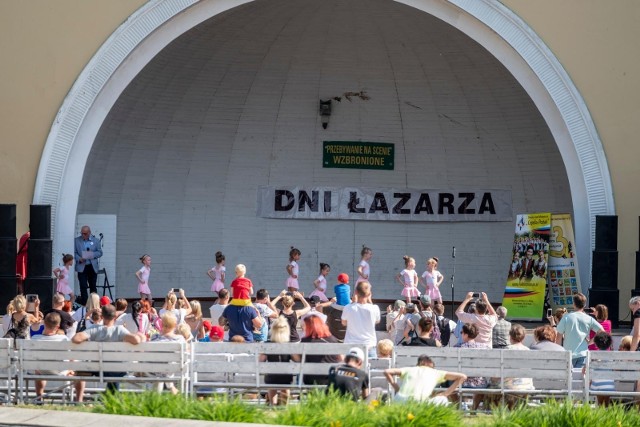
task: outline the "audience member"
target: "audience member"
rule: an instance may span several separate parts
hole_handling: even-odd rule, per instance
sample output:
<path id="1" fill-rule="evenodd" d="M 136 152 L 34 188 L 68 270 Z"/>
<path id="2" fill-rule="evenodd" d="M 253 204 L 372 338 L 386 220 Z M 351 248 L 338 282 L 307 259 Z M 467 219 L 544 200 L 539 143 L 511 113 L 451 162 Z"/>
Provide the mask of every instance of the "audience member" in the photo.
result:
<path id="1" fill-rule="evenodd" d="M 59 328 L 64 334 L 75 333 L 75 328 L 73 328 L 75 321 L 69 313 L 63 310 L 65 301 L 65 296 L 62 294 L 57 292 L 53 294 L 52 303 L 52 308 L 43 314 L 46 316 L 48 313 L 55 312 L 59 315 L 61 320 Z"/>
<path id="2" fill-rule="evenodd" d="M 553 315 L 552 316 L 547 318 L 551 326 L 556 327 L 557 325 L 565 314 L 567 313 L 567 309 L 563 307 L 560 307 L 555 310 Z"/>
<path id="3" fill-rule="evenodd" d="M 355 295 L 355 302 L 347 305 L 344 309 L 342 316 L 342 324 L 347 327 L 344 342 L 351 344 L 365 344 L 369 352 L 369 357 L 375 357 L 377 338 L 375 329 L 375 325 L 380 322 L 381 318 L 379 307 L 372 303 L 371 286 L 368 282 L 363 281 L 356 284 Z"/>
<path id="4" fill-rule="evenodd" d="M 148 316 L 142 312 L 143 306 L 140 301 L 136 301 L 131 304 L 132 313 L 126 313 L 118 318 L 116 321 L 116 325 L 122 325 L 131 333 L 141 333 L 148 337 L 150 328 L 150 321 Z"/>
<path id="5" fill-rule="evenodd" d="M 119 298 L 115 300 L 116 316 L 116 323 L 117 323 L 121 316 L 125 314 L 126 310 L 127 310 L 128 304 L 127 300 L 123 298 Z M 101 301 L 101 306 L 106 304 L 103 304 Z"/>
<path id="6" fill-rule="evenodd" d="M 610 334 L 612 329 L 612 325 L 610 320 L 608 320 L 608 307 L 603 304 L 599 304 L 589 309 L 589 314 L 593 315 L 598 322 L 603 328 L 604 331 Z M 587 349 L 595 351 L 599 349 L 592 341 L 596 334 L 594 331 L 590 331 L 589 340 L 590 343 Z"/>
<path id="7" fill-rule="evenodd" d="M 52 311 L 45 315 L 44 322 L 44 329 L 43 333 L 32 337 L 33 340 L 46 341 L 54 341 L 58 342 L 63 341 L 69 341 L 68 337 L 64 334 L 60 333 L 61 317 L 58 312 Z M 44 393 L 46 385 L 46 380 L 35 380 L 35 388 L 36 396 L 41 399 Z M 36 370 L 36 374 L 43 375 L 61 375 L 66 374 L 66 372 L 46 370 Z"/>
<path id="8" fill-rule="evenodd" d="M 455 347 L 466 348 L 487 348 L 484 346 L 478 344 L 475 340 L 478 334 L 478 329 L 473 323 L 465 323 L 461 330 L 462 341 L 456 344 Z M 469 377 L 463 382 L 462 387 L 465 388 L 479 389 L 488 387 L 488 381 L 483 377 Z M 476 392 L 473 396 L 472 410 L 476 410 L 480 404 L 482 395 Z"/>
<path id="9" fill-rule="evenodd" d="M 297 330 L 298 320 L 310 310 L 310 305 L 299 292 L 289 292 L 284 290 L 273 300 L 272 305 L 276 306 L 281 299 L 282 303 L 283 309 L 278 311 L 278 316 L 284 317 L 287 319 L 290 329 L 290 342 L 300 342 L 300 337 Z M 293 307 L 296 299 L 300 301 L 303 305 L 303 309 L 294 310 Z"/>
<path id="10" fill-rule="evenodd" d="M 534 335 L 535 343 L 530 346 L 530 350 L 555 351 L 566 351 L 562 346 L 556 343 L 556 338 L 557 334 L 555 328 L 550 325 L 545 325 L 537 327 L 534 331 Z"/>
<path id="11" fill-rule="evenodd" d="M 619 346 L 618 351 L 631 351 L 631 346 L 633 338 L 631 335 L 627 335 L 622 338 L 620 343 Z"/>
<path id="12" fill-rule="evenodd" d="M 633 351 L 637 351 L 640 343 L 640 296 L 635 296 L 630 299 L 629 303 L 629 307 L 631 311 L 632 315 L 632 328 L 631 332 L 632 340 L 630 350 Z"/>
<path id="13" fill-rule="evenodd" d="M 12 314 L 9 321 L 9 326 L 6 337 L 22 339 L 30 339 L 30 326 L 39 324 L 43 318 L 43 314 L 39 309 L 40 300 L 37 297 L 34 303 L 34 313 L 27 312 L 27 301 L 24 295 L 19 294 L 14 298 L 13 303 L 15 310 Z"/>
<path id="14" fill-rule="evenodd" d="M 328 378 L 328 390 L 334 390 L 345 396 L 349 396 L 355 401 L 367 398 L 369 391 L 369 376 L 366 372 L 362 370 L 365 356 L 363 351 L 359 348 L 355 347 L 350 349 L 344 359 L 346 364 L 339 366 L 330 368 Z"/>
<path id="15" fill-rule="evenodd" d="M 240 342 L 253 342 L 253 331 L 262 327 L 263 320 L 254 306 L 241 306 L 228 304 L 218 320 L 220 326 L 227 326 L 229 330 L 230 342 L 239 342 L 237 337 L 240 336 L 243 340 Z"/>
<path id="16" fill-rule="evenodd" d="M 272 305 L 268 291 L 265 289 L 259 289 L 256 293 L 256 299 L 253 306 L 257 309 L 264 321 L 260 329 L 254 331 L 254 340 L 257 342 L 264 342 L 268 340 L 269 334 L 269 319 L 276 319 L 278 316 L 277 309 Z"/>
<path id="17" fill-rule="evenodd" d="M 433 306 L 433 311 L 436 317 L 436 324 L 438 327 L 440 334 L 440 340 L 443 347 L 449 345 L 452 333 L 456 326 L 456 323 L 450 319 L 444 316 L 445 306 L 437 301 L 436 300 Z"/>
<path id="18" fill-rule="evenodd" d="M 413 367 L 385 369 L 385 376 L 396 392 L 395 401 L 404 401 L 413 400 L 419 402 L 427 402 L 438 405 L 444 404 L 448 404 L 448 397 L 455 392 L 458 388 L 466 379 L 466 374 L 436 370 L 433 361 L 426 355 L 422 355 L 418 357 L 417 366 Z M 435 387 L 446 381 L 452 381 L 451 385 L 444 391 L 432 397 Z M 395 380 L 395 376 L 399 376 L 401 380 L 401 385 Z"/>
<path id="19" fill-rule="evenodd" d="M 558 334 L 555 341 L 560 345 L 561 339 L 564 348 L 572 352 L 572 363 L 574 368 L 582 368 L 585 362 L 588 345 L 588 337 L 591 330 L 598 332 L 603 330 L 602 326 L 593 318 L 583 312 L 586 304 L 586 298 L 582 293 L 573 294 L 573 300 L 574 312 L 564 315 L 556 327 Z"/>
<path id="20" fill-rule="evenodd" d="M 505 348 L 510 344 L 509 339 L 509 332 L 511 328 L 511 322 L 506 320 L 507 308 L 503 306 L 499 306 L 496 310 L 497 320 L 492 332 L 492 348 L 496 349 L 500 349 Z"/>
<path id="21" fill-rule="evenodd" d="M 151 341 L 154 342 L 184 342 L 186 341 L 183 335 L 176 333 L 178 325 L 176 316 L 173 312 L 167 310 L 161 315 L 162 327 L 160 334 L 154 336 Z M 164 386 L 174 395 L 180 393 L 173 382 L 160 382 L 156 384 L 156 391 L 161 392 Z"/>
<path id="22" fill-rule="evenodd" d="M 191 335 L 195 339 L 199 340 L 205 337 L 203 314 L 201 307 L 201 303 L 197 300 L 191 300 L 190 303 L 191 313 L 185 317 L 185 323 L 189 326 Z"/>
<path id="23" fill-rule="evenodd" d="M 495 311 L 491 305 L 485 292 L 481 292 L 481 299 L 476 302 L 476 314 L 466 313 L 465 308 L 473 298 L 473 292 L 469 292 L 464 300 L 456 310 L 456 314 L 459 320 L 465 323 L 473 323 L 478 329 L 478 336 L 475 338 L 477 343 L 487 348 L 491 348 L 492 344 L 492 336 L 493 328 L 497 322 L 497 316 Z"/>
<path id="24" fill-rule="evenodd" d="M 304 330 L 305 336 L 300 341 L 304 343 L 337 343 L 338 341 L 330 332 L 325 322 L 320 318 L 321 313 L 317 313 L 310 315 L 312 312 L 304 316 Z M 342 355 L 320 354 L 309 354 L 305 356 L 304 363 L 340 363 L 342 360 Z M 304 375 L 303 380 L 304 384 L 327 384 L 328 378 L 326 375 Z"/>
<path id="25" fill-rule="evenodd" d="M 278 317 L 273 323 L 271 329 L 271 336 L 269 342 L 274 343 L 283 343 L 290 342 L 290 328 L 286 317 Z M 289 400 L 290 392 L 288 388 L 280 389 L 269 389 L 267 393 L 268 403 L 270 405 L 286 404 Z M 291 354 L 262 354 L 260 357 L 260 362 L 284 363 L 292 362 L 300 362 L 300 356 Z M 290 374 L 266 374 L 264 380 L 265 384 L 276 385 L 291 385 L 294 376 Z"/>
<path id="26" fill-rule="evenodd" d="M 377 357 L 380 359 L 388 359 L 392 358 L 394 350 L 394 343 L 389 339 L 380 339 L 377 344 Z"/>
<path id="27" fill-rule="evenodd" d="M 209 335 L 210 342 L 221 342 L 224 340 L 225 332 L 223 328 L 221 326 L 217 325 L 212 325 L 211 328 Z"/>
<path id="28" fill-rule="evenodd" d="M 182 305 L 178 305 L 178 309 L 176 306 L 178 301 L 178 297 L 174 291 L 172 290 L 167 293 L 163 306 L 158 313 L 161 318 L 165 312 L 172 312 L 175 316 L 177 320 L 177 325 L 183 323 L 188 315 L 191 314 L 191 307 L 186 297 L 183 289 L 179 289 L 179 297 Z"/>
<path id="29" fill-rule="evenodd" d="M 91 293 L 87 299 L 85 305 L 77 310 L 72 316 L 73 320 L 77 322 L 76 331 L 78 332 L 83 331 L 94 324 L 91 318 L 93 313 L 100 310 L 100 296 L 96 293 Z"/>
<path id="30" fill-rule="evenodd" d="M 609 332 L 601 331 L 594 335 L 593 342 L 596 347 L 597 351 L 608 351 L 612 350 L 612 338 Z M 615 382 L 611 379 L 598 379 L 596 380 L 592 380 L 590 386 L 590 390 L 600 392 L 611 392 L 615 391 Z M 598 405 L 610 406 L 611 402 L 610 396 L 602 395 L 596 395 L 596 400 Z M 591 355 L 592 359 L 597 358 L 597 355 Z M 583 375 L 585 369 L 583 367 Z"/>
<path id="31" fill-rule="evenodd" d="M 440 341 L 432 337 L 433 323 L 432 319 L 428 317 L 423 317 L 419 319 L 416 329 L 416 336 L 411 338 L 407 335 L 405 335 L 405 339 L 402 343 L 402 345 L 409 346 L 418 346 L 441 347 Z"/>

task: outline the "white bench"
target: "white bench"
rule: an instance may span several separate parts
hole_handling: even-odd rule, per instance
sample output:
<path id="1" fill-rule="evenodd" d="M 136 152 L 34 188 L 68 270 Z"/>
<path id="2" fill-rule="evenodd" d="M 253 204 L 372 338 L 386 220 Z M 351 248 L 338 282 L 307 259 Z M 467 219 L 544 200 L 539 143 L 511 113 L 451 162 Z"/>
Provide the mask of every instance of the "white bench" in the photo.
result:
<path id="1" fill-rule="evenodd" d="M 584 399 L 585 403 L 589 402 L 591 396 L 596 396 L 625 397 L 640 398 L 640 391 L 634 391 L 636 382 L 640 380 L 640 352 L 608 351 L 590 351 L 587 355 L 586 366 L 584 380 Z M 616 386 L 616 391 L 598 391 L 590 390 L 590 384 L 592 380 L 606 380 L 604 379 L 613 380 Z"/>
<path id="2" fill-rule="evenodd" d="M 55 342 L 24 340 L 18 340 L 18 347 L 20 400 L 24 402 L 27 398 L 27 382 L 31 380 L 43 380 L 61 382 L 66 386 L 70 385 L 70 381 L 83 381 L 94 382 L 102 386 L 109 382 L 142 384 L 147 383 L 174 382 L 179 384 L 180 391 L 185 393 L 188 377 L 188 358 L 184 343 L 154 343 L 148 342 L 135 345 L 125 343 L 103 342 L 86 342 L 79 344 L 68 342 Z M 74 375 L 61 375 L 37 373 L 37 371 L 71 371 Z"/>
<path id="3" fill-rule="evenodd" d="M 13 385 L 17 386 L 17 381 L 15 381 L 17 374 L 17 361 L 13 346 L 14 339 L 0 338 L 0 384 L 2 384 L 2 392 L 0 395 L 0 401 L 7 403 L 12 402 L 15 395 L 12 391 L 12 387 Z"/>

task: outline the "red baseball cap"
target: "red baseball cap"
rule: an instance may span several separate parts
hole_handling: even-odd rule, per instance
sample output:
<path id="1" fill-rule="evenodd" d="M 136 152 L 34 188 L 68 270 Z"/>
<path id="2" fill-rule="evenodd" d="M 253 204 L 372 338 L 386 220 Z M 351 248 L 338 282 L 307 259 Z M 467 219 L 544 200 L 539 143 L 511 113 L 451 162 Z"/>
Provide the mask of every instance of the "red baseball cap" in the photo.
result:
<path id="1" fill-rule="evenodd" d="M 349 276 L 345 273 L 340 273 L 337 277 L 338 282 L 346 284 L 349 283 Z"/>
<path id="2" fill-rule="evenodd" d="M 100 306 L 104 306 L 110 304 L 111 304 L 111 300 L 106 296 L 102 296 L 100 299 Z"/>
<path id="3" fill-rule="evenodd" d="M 203 326 L 205 330 L 205 331 L 209 332 L 211 330 L 212 326 L 210 322 L 210 321 L 205 320 L 204 322 L 203 320 Z"/>
<path id="4" fill-rule="evenodd" d="M 209 334 L 210 338 L 216 338 L 222 340 L 224 337 L 224 330 L 221 326 L 217 325 L 212 325 L 211 330 Z"/>

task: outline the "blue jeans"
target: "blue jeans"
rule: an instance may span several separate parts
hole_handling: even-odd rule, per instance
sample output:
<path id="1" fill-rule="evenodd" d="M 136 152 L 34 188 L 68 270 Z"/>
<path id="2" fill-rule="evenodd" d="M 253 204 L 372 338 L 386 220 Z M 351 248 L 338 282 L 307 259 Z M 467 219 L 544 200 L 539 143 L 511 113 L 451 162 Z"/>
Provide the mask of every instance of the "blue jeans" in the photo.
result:
<path id="1" fill-rule="evenodd" d="M 573 368 L 583 368 L 585 365 L 586 357 L 584 356 L 582 357 L 580 357 L 572 359 L 572 364 Z"/>

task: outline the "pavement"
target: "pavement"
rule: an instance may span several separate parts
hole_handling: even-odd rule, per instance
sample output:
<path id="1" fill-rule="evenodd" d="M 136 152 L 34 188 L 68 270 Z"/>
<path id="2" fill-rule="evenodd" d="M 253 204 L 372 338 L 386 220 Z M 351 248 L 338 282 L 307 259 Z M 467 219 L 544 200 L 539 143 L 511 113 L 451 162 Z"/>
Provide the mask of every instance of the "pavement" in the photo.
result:
<path id="1" fill-rule="evenodd" d="M 117 426 L 156 427 L 160 425 L 166 427 L 266 427 L 271 425 L 263 424 L 237 423 L 204 421 L 162 418 L 99 414 L 61 410 L 33 409 L 9 407 L 0 407 L 0 426 L 36 426 L 59 427 L 87 427 Z"/>

